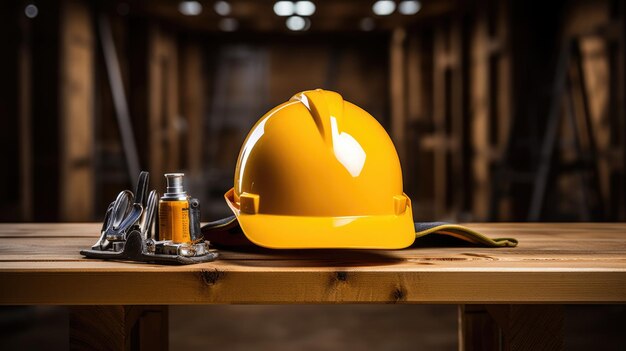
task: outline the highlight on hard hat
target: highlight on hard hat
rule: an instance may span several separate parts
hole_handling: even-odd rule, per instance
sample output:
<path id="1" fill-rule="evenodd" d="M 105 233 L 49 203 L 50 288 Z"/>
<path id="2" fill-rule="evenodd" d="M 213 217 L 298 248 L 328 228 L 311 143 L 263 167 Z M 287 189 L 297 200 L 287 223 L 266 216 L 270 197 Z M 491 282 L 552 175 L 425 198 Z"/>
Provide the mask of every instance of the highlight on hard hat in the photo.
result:
<path id="1" fill-rule="evenodd" d="M 298 93 L 289 100 L 266 113 L 254 126 L 243 143 L 236 165 L 233 188 L 225 194 L 226 202 L 236 217 L 245 236 L 255 244 L 269 248 L 345 248 L 398 249 L 410 246 L 415 238 L 410 198 L 403 192 L 402 172 L 397 152 L 389 136 L 377 120 L 364 110 L 345 100 L 336 92 L 318 89 Z"/>

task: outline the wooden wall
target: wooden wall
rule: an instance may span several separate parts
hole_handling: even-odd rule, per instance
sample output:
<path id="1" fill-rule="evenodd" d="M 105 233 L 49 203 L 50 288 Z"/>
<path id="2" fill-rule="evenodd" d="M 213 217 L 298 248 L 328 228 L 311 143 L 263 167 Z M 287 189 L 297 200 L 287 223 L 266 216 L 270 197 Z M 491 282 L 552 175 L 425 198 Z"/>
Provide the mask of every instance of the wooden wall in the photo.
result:
<path id="1" fill-rule="evenodd" d="M 414 197 L 415 217 L 419 219 L 484 220 L 525 220 L 530 210 L 550 109 L 556 100 L 562 130 L 557 134 L 556 153 L 549 162 L 551 166 L 540 219 L 573 219 L 602 220 L 623 218 L 624 198 L 624 101 L 623 97 L 624 5 L 614 1 L 558 1 L 542 5 L 543 11 L 537 11 L 537 4 L 483 0 L 474 2 L 456 12 L 392 33 L 391 67 L 392 130 L 403 160 L 409 190 Z M 582 79 L 587 105 L 577 96 L 574 107 L 579 118 L 586 109 L 591 118 L 590 126 L 580 124 L 578 131 L 585 156 L 575 151 L 572 133 L 567 131 L 567 111 L 552 91 L 562 41 L 578 39 L 582 58 Z M 591 180 L 599 177 L 601 196 L 580 197 L 579 193 L 586 191 L 593 195 Z M 583 169 L 569 167 L 567 163 L 588 163 Z M 568 83 L 565 94 L 573 94 L 574 83 Z M 577 79 L 569 74 L 568 82 Z M 586 153 L 595 147 L 595 153 Z"/>
<path id="2" fill-rule="evenodd" d="M 133 187 L 135 179 L 129 176 L 119 121 L 111 90 L 110 73 L 105 66 L 99 21 L 104 18 L 110 22 L 140 167 L 151 172 L 153 188 L 164 189 L 163 172 L 186 171 L 190 193 L 202 199 L 207 214 L 226 214 L 220 194 L 232 184 L 232 173 L 240 145 L 251 126 L 262 114 L 300 90 L 319 88 L 333 89 L 371 113 L 386 127 L 395 143 L 403 166 L 406 193 L 412 197 L 417 220 L 525 220 L 529 211 L 550 108 L 555 100 L 552 92 L 560 45 L 567 38 L 577 38 L 582 70 L 571 69 L 572 110 L 580 117 L 586 110 L 590 118 L 589 126 L 574 132 L 562 121 L 553 165 L 579 162 L 573 144 L 578 139 L 584 150 L 595 150 L 584 174 L 553 169 L 541 219 L 626 220 L 626 134 L 624 5 L 619 1 L 562 0 L 541 4 L 543 11 L 537 11 L 537 4 L 483 0 L 464 2 L 455 8 L 407 25 L 401 24 L 389 32 L 310 33 L 295 36 L 275 33 L 221 34 L 196 31 L 152 14 L 138 13 L 123 14 L 113 4 L 68 0 L 42 2 L 37 20 L 25 19 L 21 1 L 3 2 L 1 12 L 9 14 L 0 25 L 7 35 L 4 45 L 11 54 L 1 57 L 0 114 L 9 117 L 0 132 L 5 168 L 0 177 L 2 192 L 0 220 L 99 220 L 105 207 L 120 189 Z M 569 189 L 582 189 L 581 179 L 596 179 L 601 192 L 590 198 L 591 209 L 586 216 L 580 194 Z M 567 122 L 566 105 L 559 107 L 559 118 Z"/>

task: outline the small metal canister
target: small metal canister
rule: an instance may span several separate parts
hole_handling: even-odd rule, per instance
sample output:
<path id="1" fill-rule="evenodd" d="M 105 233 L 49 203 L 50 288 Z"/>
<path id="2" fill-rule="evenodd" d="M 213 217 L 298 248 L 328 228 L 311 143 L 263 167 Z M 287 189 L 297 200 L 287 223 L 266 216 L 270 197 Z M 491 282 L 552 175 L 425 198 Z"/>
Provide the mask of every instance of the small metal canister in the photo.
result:
<path id="1" fill-rule="evenodd" d="M 183 187 L 183 173 L 170 173 L 165 174 L 167 185 L 167 191 L 161 198 L 159 202 L 159 240 L 170 240 L 175 243 L 188 243 L 192 241 L 190 235 L 190 209 L 188 197 Z"/>

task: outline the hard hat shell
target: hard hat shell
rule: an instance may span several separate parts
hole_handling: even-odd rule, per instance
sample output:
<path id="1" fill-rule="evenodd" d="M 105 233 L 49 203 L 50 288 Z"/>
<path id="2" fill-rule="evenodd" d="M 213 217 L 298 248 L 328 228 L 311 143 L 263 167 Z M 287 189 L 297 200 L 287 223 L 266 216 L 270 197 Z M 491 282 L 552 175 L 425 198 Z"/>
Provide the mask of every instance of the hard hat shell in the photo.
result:
<path id="1" fill-rule="evenodd" d="M 411 245 L 415 237 L 410 198 L 403 192 L 401 167 L 394 145 L 383 127 L 368 113 L 352 103 L 344 101 L 339 93 L 319 89 L 300 93 L 265 114 L 254 126 L 245 140 L 238 158 L 234 179 L 234 187 L 225 194 L 226 201 L 236 216 L 245 235 L 256 245 L 271 248 L 366 248 L 397 249 Z"/>

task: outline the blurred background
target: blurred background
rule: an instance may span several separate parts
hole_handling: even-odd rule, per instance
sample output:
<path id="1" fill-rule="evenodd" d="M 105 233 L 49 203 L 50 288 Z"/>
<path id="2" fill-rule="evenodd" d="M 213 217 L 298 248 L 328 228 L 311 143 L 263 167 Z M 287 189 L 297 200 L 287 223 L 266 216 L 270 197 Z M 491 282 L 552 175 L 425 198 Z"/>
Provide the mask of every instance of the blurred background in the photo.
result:
<path id="1" fill-rule="evenodd" d="M 306 1 L 242 0 L 158 1 L 12 0 L 0 2 L 0 112 L 1 124 L 0 221 L 100 221 L 108 204 L 122 188 L 132 188 L 140 169 L 151 171 L 153 188 L 164 190 L 163 172 L 185 171 L 188 192 L 200 199 L 205 222 L 228 214 L 222 195 L 232 186 L 234 167 L 240 147 L 250 128 L 265 112 L 303 90 L 319 88 L 335 90 L 376 117 L 393 138 L 403 166 L 405 191 L 413 200 L 415 220 L 486 221 L 622 221 L 626 219 L 626 26 L 626 3 L 616 0 L 499 1 L 495 0 L 320 0 Z M 203 308 L 172 308 L 172 321 L 212 314 L 224 320 L 281 318 L 284 329 L 252 331 L 236 323 L 226 324 L 239 335 L 235 339 L 273 349 L 287 340 L 301 340 L 297 322 L 317 323 L 313 330 L 339 343 L 327 347 L 353 345 L 359 338 L 372 341 L 355 345 L 413 350 L 420 340 L 443 349 L 456 348 L 456 309 L 451 306 L 406 306 L 404 317 L 389 306 L 352 306 L 331 308 L 216 306 Z M 2 310 L 5 345 L 24 345 L 24 340 L 48 340 L 45 335 L 63 335 L 64 310 L 37 308 Z M 607 306 L 602 308 L 570 307 L 568 313 L 580 316 L 567 324 L 570 346 L 579 345 L 581 331 L 593 335 L 594 330 L 612 345 L 626 345 L 616 326 L 625 325 L 624 308 Z M 359 332 L 362 328 L 389 328 L 401 334 L 400 326 L 415 338 L 392 344 L 378 345 Z M 185 348 L 191 338 L 172 322 L 172 348 Z M 405 318 L 394 327 L 366 325 L 372 319 Z M 324 334 L 330 320 L 344 320 L 353 321 L 330 333 Z M 288 344 L 292 348 L 324 349 L 326 345 Z"/>
<path id="2" fill-rule="evenodd" d="M 626 154 L 624 5 L 622 1 L 469 1 L 441 0 L 417 1 L 212 1 L 3 1 L 1 5 L 0 106 L 3 124 L 0 133 L 3 166 L 0 205 L 1 221 L 100 221 L 106 207 L 120 189 L 133 187 L 139 169 L 151 171 L 153 187 L 163 190 L 163 172 L 185 171 L 189 192 L 202 201 L 204 220 L 220 218 L 228 212 L 221 195 L 232 186 L 234 167 L 241 144 L 250 128 L 265 112 L 302 90 L 320 88 L 335 90 L 376 117 L 394 139 L 403 167 L 406 191 L 413 200 L 415 219 L 469 221 L 613 221 L 626 219 Z"/>

